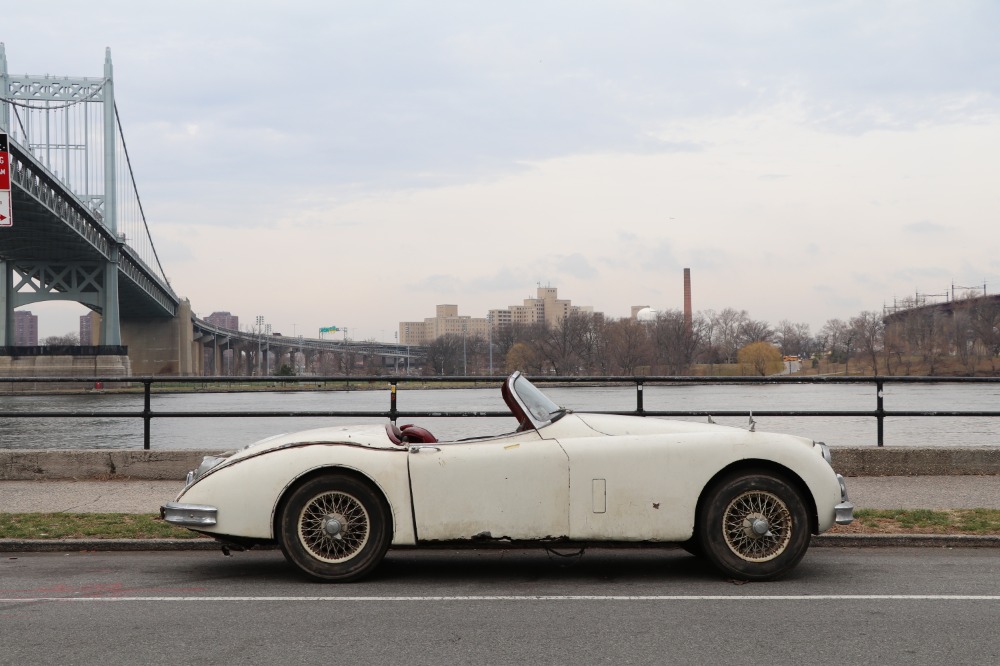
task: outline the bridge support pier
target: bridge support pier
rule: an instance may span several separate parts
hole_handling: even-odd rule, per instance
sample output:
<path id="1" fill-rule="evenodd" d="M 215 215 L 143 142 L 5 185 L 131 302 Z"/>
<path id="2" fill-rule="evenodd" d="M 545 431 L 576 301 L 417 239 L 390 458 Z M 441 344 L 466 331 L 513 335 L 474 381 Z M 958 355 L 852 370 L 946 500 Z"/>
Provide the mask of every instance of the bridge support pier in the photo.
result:
<path id="1" fill-rule="evenodd" d="M 201 375 L 204 367 L 201 343 L 194 340 L 194 333 L 191 324 L 191 303 L 185 299 L 180 301 L 176 318 L 170 319 L 122 319 L 121 323 L 123 343 L 128 347 L 130 360 L 133 373 L 139 375 Z"/>

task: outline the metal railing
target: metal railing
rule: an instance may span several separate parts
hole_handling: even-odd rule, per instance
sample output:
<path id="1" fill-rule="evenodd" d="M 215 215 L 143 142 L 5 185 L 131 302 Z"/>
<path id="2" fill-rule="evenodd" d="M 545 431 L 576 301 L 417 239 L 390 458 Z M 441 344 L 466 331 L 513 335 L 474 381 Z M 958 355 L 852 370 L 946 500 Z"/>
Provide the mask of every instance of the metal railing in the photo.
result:
<path id="1" fill-rule="evenodd" d="M 485 385 L 498 386 L 506 377 L 460 376 L 441 377 L 365 376 L 282 377 L 190 377 L 118 376 L 114 377 L 38 377 L 0 378 L 0 388 L 10 385 L 5 392 L 20 393 L 15 387 L 21 384 L 32 384 L 36 393 L 38 384 L 57 384 L 93 387 L 120 384 L 142 386 L 143 406 L 142 411 L 10 411 L 0 408 L 0 418 L 142 418 L 144 425 L 143 449 L 150 449 L 151 421 L 155 418 L 240 418 L 273 417 L 278 418 L 337 417 L 386 418 L 394 422 L 400 418 L 443 417 L 510 417 L 509 411 L 423 411 L 398 409 L 398 385 L 451 384 L 460 389 Z M 981 378 L 963 377 L 790 377 L 582 376 L 537 376 L 528 378 L 538 385 L 634 385 L 636 393 L 635 410 L 587 411 L 592 413 L 657 417 L 745 417 L 749 410 L 649 410 L 644 407 L 644 387 L 648 385 L 713 384 L 854 384 L 869 385 L 875 387 L 875 408 L 870 410 L 753 410 L 752 415 L 764 417 L 869 417 L 877 420 L 877 446 L 884 447 L 884 421 L 890 417 L 1000 417 L 1000 410 L 887 410 L 884 403 L 884 389 L 887 384 L 999 384 L 1000 377 Z M 211 390 L 212 386 L 256 390 L 370 389 L 379 386 L 388 389 L 390 407 L 386 410 L 209 411 L 153 411 L 151 401 L 154 386 L 172 386 L 194 392 Z"/>

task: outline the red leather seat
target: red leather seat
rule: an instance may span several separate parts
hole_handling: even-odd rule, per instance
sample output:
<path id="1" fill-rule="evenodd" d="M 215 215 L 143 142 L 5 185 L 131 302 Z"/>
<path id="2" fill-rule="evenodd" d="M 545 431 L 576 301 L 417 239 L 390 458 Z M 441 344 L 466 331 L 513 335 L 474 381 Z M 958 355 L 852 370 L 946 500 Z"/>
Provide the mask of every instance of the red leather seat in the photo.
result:
<path id="1" fill-rule="evenodd" d="M 439 441 L 427 430 L 421 427 L 410 424 L 405 425 L 400 428 L 402 435 L 402 441 L 406 443 L 435 443 Z"/>

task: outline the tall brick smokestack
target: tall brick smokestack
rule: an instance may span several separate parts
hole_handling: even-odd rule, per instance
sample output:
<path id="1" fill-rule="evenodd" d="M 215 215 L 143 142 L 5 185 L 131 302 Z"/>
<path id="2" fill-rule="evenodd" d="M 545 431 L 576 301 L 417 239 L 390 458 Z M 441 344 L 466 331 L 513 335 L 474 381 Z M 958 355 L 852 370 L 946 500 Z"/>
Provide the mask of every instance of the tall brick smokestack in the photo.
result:
<path id="1" fill-rule="evenodd" d="M 690 335 L 693 329 L 692 300 L 691 302 L 691 283 L 690 268 L 684 268 L 684 320 L 686 332 Z"/>

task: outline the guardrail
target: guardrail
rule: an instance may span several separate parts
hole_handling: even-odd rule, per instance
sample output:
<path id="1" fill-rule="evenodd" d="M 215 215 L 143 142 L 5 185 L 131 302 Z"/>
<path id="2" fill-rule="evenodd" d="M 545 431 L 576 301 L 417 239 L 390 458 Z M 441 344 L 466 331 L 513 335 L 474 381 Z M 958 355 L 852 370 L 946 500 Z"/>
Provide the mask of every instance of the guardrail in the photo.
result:
<path id="1" fill-rule="evenodd" d="M 116 376 L 112 377 L 38 377 L 0 378 L 0 386 L 9 385 L 11 393 L 18 384 L 68 384 L 91 387 L 117 384 L 142 385 L 144 400 L 142 411 L 69 411 L 49 412 L 27 411 L 16 412 L 0 410 L 0 418 L 138 418 L 144 421 L 144 449 L 150 449 L 150 426 L 153 418 L 340 417 L 386 418 L 394 422 L 399 418 L 442 417 L 510 417 L 508 411 L 411 411 L 398 409 L 398 386 L 412 384 L 499 385 L 506 377 L 461 376 L 421 377 L 388 376 L 258 377 L 192 377 Z M 871 410 L 754 410 L 753 415 L 765 417 L 869 417 L 877 419 L 877 446 L 884 447 L 884 420 L 890 417 L 1000 417 L 1000 411 L 908 410 L 886 410 L 884 403 L 884 387 L 888 384 L 1000 384 L 1000 377 L 787 377 L 585 376 L 536 376 L 528 378 L 539 385 L 635 385 L 636 409 L 624 411 L 597 411 L 593 413 L 662 417 L 727 417 L 747 415 L 748 410 L 648 410 L 644 408 L 643 386 L 655 384 L 868 384 L 875 388 L 875 408 Z M 211 386 L 248 386 L 257 384 L 283 389 L 313 390 L 332 384 L 350 389 L 382 385 L 389 389 L 389 410 L 258 411 L 153 411 L 151 398 L 154 386 L 187 385 L 190 391 L 206 390 Z"/>

